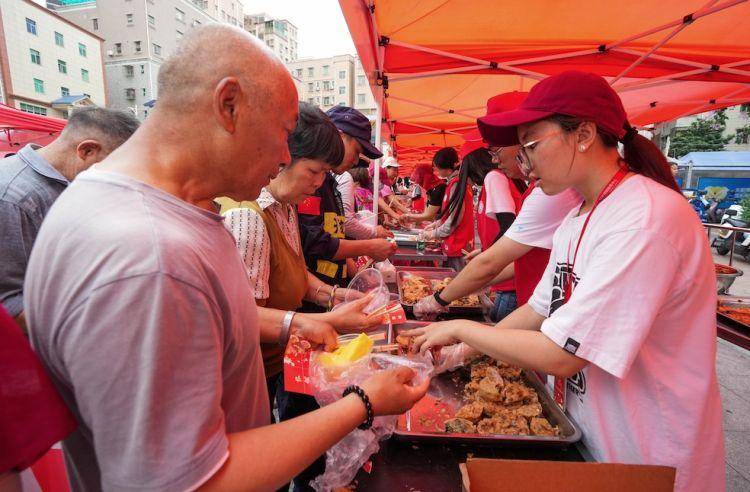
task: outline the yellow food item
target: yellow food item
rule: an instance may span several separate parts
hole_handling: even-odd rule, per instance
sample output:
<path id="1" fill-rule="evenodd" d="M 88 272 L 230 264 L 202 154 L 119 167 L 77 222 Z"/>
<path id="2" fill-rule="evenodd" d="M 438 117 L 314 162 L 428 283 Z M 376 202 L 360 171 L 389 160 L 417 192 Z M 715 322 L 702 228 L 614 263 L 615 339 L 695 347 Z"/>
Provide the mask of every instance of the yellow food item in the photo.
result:
<path id="1" fill-rule="evenodd" d="M 338 366 L 347 365 L 358 360 L 371 352 L 374 342 L 370 337 L 361 332 L 357 338 L 345 344 L 340 346 L 334 351 L 330 353 L 324 353 L 319 355 L 319 359 L 322 364 L 328 366 Z"/>

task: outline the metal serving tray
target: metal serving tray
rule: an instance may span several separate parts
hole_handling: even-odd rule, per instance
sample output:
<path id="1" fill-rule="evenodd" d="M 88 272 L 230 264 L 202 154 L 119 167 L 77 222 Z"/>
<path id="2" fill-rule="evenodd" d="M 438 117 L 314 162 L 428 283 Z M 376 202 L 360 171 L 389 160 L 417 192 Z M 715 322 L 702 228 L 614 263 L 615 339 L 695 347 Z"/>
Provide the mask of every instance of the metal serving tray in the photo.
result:
<path id="1" fill-rule="evenodd" d="M 561 431 L 561 436 L 537 436 L 462 434 L 443 432 L 445 420 L 451 419 L 463 404 L 462 394 L 465 381 L 458 378 L 454 372 L 445 373 L 434 377 L 426 396 L 409 411 L 399 417 L 394 435 L 398 440 L 456 444 L 555 447 L 567 447 L 579 441 L 583 435 L 578 426 L 568 415 L 564 413 L 547 392 L 545 386 L 533 372 L 524 370 L 523 377 L 530 386 L 537 391 L 544 415 L 553 426 L 558 426 Z M 422 323 L 410 323 L 399 326 L 398 331 L 424 325 Z"/>
<path id="2" fill-rule="evenodd" d="M 393 231 L 394 236 L 393 238 L 398 246 L 416 246 L 417 240 L 418 235 L 408 232 L 401 232 Z"/>
<path id="3" fill-rule="evenodd" d="M 750 298 L 733 296 L 718 296 L 718 306 L 737 307 L 743 307 L 750 310 Z M 717 318 L 727 321 L 746 330 L 750 330 L 750 325 L 744 323 L 739 320 L 724 313 L 719 312 L 717 311 Z"/>
<path id="4" fill-rule="evenodd" d="M 403 301 L 402 282 L 410 276 L 415 275 L 430 280 L 441 280 L 447 277 L 454 278 L 457 276 L 457 272 L 451 268 L 433 268 L 425 267 L 421 268 L 413 267 L 397 267 L 396 272 L 396 280 L 399 296 L 402 300 L 401 303 L 407 311 L 411 311 L 413 307 L 414 303 L 407 303 Z M 485 292 L 478 292 L 480 305 L 476 306 L 448 306 L 448 312 L 452 315 L 466 315 L 471 316 L 482 315 L 491 307 L 491 302 Z"/>

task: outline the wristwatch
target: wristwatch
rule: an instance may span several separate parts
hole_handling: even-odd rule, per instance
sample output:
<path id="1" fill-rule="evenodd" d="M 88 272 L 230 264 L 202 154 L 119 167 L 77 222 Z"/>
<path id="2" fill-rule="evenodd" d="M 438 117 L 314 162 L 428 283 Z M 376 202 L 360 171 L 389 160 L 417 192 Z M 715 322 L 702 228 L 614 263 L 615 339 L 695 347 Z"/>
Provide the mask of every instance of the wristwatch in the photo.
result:
<path id="1" fill-rule="evenodd" d="M 444 301 L 440 296 L 441 291 L 438 291 L 434 293 L 434 297 L 436 301 L 440 306 L 445 307 L 449 305 L 451 303 L 448 301 Z"/>

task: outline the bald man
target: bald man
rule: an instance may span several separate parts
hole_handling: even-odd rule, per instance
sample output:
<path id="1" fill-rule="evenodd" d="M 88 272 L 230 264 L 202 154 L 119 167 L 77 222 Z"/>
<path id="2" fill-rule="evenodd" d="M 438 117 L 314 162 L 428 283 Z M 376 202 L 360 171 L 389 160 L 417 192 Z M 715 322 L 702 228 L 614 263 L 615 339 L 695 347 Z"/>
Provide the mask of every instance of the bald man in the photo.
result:
<path id="1" fill-rule="evenodd" d="M 26 306 L 32 342 L 65 400 L 79 421 L 79 429 L 63 442 L 73 490 L 269 490 L 281 486 L 341 438 L 368 419 L 367 405 L 353 393 L 315 412 L 271 426 L 259 341 L 286 344 L 295 316 L 283 315 L 274 322 L 260 323 L 244 268 L 232 238 L 211 206 L 214 196 L 228 196 L 236 201 L 253 200 L 290 159 L 286 138 L 296 127 L 297 111 L 296 90 L 284 65 L 249 33 L 233 27 L 215 24 L 193 30 L 161 68 L 159 76 L 159 103 L 135 135 L 105 160 L 84 173 L 61 195 L 41 228 L 28 268 Z M 410 370 L 384 372 L 362 383 L 375 414 L 402 413 L 424 394 L 427 382 L 412 387 Z M 333 347 L 329 331 L 297 328 L 300 335 Z"/>

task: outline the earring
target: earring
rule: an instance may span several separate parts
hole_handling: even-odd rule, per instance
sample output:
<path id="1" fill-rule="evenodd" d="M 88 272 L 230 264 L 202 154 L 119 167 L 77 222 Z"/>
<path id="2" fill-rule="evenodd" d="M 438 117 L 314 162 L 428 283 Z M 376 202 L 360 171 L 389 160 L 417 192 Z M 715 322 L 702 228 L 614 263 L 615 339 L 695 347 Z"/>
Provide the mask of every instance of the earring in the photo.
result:
<path id="1" fill-rule="evenodd" d="M 584 145 L 580 145 L 579 148 L 580 151 L 583 152 L 587 149 L 586 148 Z"/>

